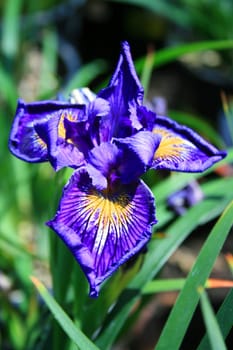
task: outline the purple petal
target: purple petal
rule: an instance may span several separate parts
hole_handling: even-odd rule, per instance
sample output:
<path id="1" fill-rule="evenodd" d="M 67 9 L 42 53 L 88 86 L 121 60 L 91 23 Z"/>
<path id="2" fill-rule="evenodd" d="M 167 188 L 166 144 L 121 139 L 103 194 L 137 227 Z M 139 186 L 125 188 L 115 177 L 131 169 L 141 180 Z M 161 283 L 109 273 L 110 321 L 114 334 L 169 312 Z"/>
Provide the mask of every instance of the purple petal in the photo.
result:
<path id="1" fill-rule="evenodd" d="M 202 172 L 217 162 L 223 159 L 226 155 L 226 151 L 220 151 L 206 141 L 194 131 L 187 127 L 179 124 L 166 117 L 158 116 L 153 131 L 157 135 L 161 135 L 161 142 L 155 153 L 152 167 L 155 169 L 166 169 L 175 171 L 192 172 Z"/>
<path id="2" fill-rule="evenodd" d="M 86 106 L 85 107 L 85 117 L 82 121 L 79 117 L 77 121 L 72 120 L 65 118 L 64 121 L 64 127 L 66 131 L 66 135 L 67 139 L 73 140 L 72 141 L 84 155 L 87 155 L 88 151 L 100 143 L 99 128 L 99 122 L 102 117 L 109 113 L 109 103 L 101 98 L 97 98 Z"/>
<path id="3" fill-rule="evenodd" d="M 100 171 L 104 177 L 109 178 L 111 174 L 112 173 L 116 171 L 119 166 L 120 162 L 120 159 L 121 155 L 119 150 L 115 144 L 105 142 L 94 148 L 89 152 L 88 163 L 89 163 L 94 167 Z"/>
<path id="4" fill-rule="evenodd" d="M 38 129 L 43 125 L 60 116 L 64 113 L 69 113 L 71 105 L 66 102 L 56 101 L 49 101 L 26 103 L 22 100 L 19 100 L 9 139 L 9 148 L 12 153 L 23 160 L 30 162 L 41 162 L 49 160 L 47 137 L 38 134 Z M 76 116 L 81 107 L 76 105 L 72 105 L 73 118 L 76 118 Z M 60 136 L 64 138 L 64 129 L 61 125 L 60 130 Z"/>
<path id="5" fill-rule="evenodd" d="M 151 167 L 155 151 L 158 146 L 161 138 L 151 132 L 145 131 L 141 131 L 134 135 L 133 136 L 121 139 L 113 139 L 113 143 L 107 142 L 102 143 L 98 146 L 92 149 L 89 153 L 87 161 L 89 163 L 100 172 L 104 177 L 108 179 L 109 186 L 115 186 L 115 182 L 118 181 L 125 184 L 135 181 Z"/>
<path id="6" fill-rule="evenodd" d="M 174 210 L 176 214 L 180 215 L 184 215 L 187 209 L 188 208 L 193 206 L 197 203 L 201 201 L 204 197 L 202 190 L 197 181 L 196 182 L 195 180 L 191 182 L 186 186 L 180 190 L 177 191 L 171 194 L 167 199 L 167 201 L 168 207 Z"/>
<path id="7" fill-rule="evenodd" d="M 141 124 L 141 128 L 142 128 L 145 130 L 152 131 L 154 127 L 156 119 L 156 114 L 153 112 L 149 110 L 144 106 L 138 106 L 137 109 L 137 118 L 140 124 Z"/>
<path id="8" fill-rule="evenodd" d="M 121 176 L 121 182 L 126 183 L 136 180 L 150 168 L 152 164 L 154 154 L 159 145 L 160 141 L 160 136 L 156 135 L 151 132 L 147 131 L 141 131 L 130 137 L 119 139 L 113 139 L 113 141 L 122 152 L 121 157 L 119 168 L 119 172 Z"/>
<path id="9" fill-rule="evenodd" d="M 54 219 L 48 222 L 48 226 L 55 230 L 71 251 L 82 268 L 90 284 L 90 296 L 97 297 L 101 283 L 117 269 L 121 265 L 142 249 L 146 245 L 150 238 L 152 225 L 156 223 L 154 201 L 153 195 L 142 181 L 126 186 L 122 186 L 118 192 L 112 193 L 98 191 L 93 185 L 90 176 L 84 168 L 75 172 L 64 189 L 63 193 L 57 213 Z"/>
<path id="10" fill-rule="evenodd" d="M 37 121 L 45 120 L 46 116 L 42 113 L 36 113 L 36 106 L 33 104 L 25 104 L 23 100 L 19 99 L 18 103 L 15 117 L 10 134 L 9 141 L 9 148 L 12 153 L 17 157 L 28 162 L 42 162 L 48 160 L 47 150 L 47 146 L 44 142 L 39 136 L 36 132 L 34 126 L 34 122 Z"/>
<path id="11" fill-rule="evenodd" d="M 127 101 L 135 100 L 139 106 L 143 101 L 144 90 L 138 77 L 135 69 L 131 54 L 130 49 L 128 42 L 124 41 L 121 45 L 121 51 L 119 60 L 115 71 L 110 82 L 110 86 L 117 86 L 119 94 L 117 95 L 122 95 L 125 99 Z M 123 90 L 119 90 L 122 86 Z"/>
<path id="12" fill-rule="evenodd" d="M 72 122 L 75 122 L 80 119 L 83 120 L 84 110 L 84 106 L 80 106 L 75 109 L 68 108 L 64 111 L 59 111 L 53 114 L 53 117 L 48 120 L 35 125 L 35 129 L 39 135 L 47 145 L 48 149 L 48 156 L 49 160 L 56 171 L 62 169 L 60 168 L 68 166 L 71 167 L 76 168 L 84 164 L 84 156 L 73 140 L 67 134 L 64 122 L 68 120 Z"/>
<path id="13" fill-rule="evenodd" d="M 104 142 L 110 141 L 112 137 L 119 137 L 130 136 L 132 133 L 131 128 L 132 130 L 131 124 L 137 124 L 134 120 L 136 116 L 135 110 L 137 106 L 142 104 L 143 98 L 143 88 L 137 76 L 132 59 L 128 42 L 122 42 L 120 57 L 115 71 L 108 87 L 99 92 L 98 96 L 103 98 L 109 102 L 111 109 L 109 115 L 102 120 L 104 121 L 100 124 L 100 128 L 102 135 L 101 141 Z"/>

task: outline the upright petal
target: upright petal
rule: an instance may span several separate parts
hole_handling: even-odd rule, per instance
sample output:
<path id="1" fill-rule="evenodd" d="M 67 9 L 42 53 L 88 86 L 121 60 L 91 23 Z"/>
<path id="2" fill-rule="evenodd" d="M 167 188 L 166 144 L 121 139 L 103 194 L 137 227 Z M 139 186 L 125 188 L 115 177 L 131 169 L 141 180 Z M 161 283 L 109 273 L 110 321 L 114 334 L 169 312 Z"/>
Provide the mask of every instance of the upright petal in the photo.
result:
<path id="1" fill-rule="evenodd" d="M 131 54 L 130 49 L 129 43 L 125 41 L 121 43 L 121 48 L 120 57 L 115 71 L 110 82 L 110 86 L 116 86 L 118 90 L 118 96 L 122 95 L 126 102 L 134 100 L 139 105 L 141 105 L 143 101 L 144 90 L 138 77 L 135 69 Z"/>
<path id="2" fill-rule="evenodd" d="M 179 124 L 166 117 L 157 116 L 155 125 L 153 131 L 156 135 L 161 135 L 161 142 L 154 155 L 154 161 L 152 167 L 155 169 L 166 169 L 174 171 L 191 172 L 202 172 L 226 156 L 226 151 L 220 151 L 206 141 L 199 135 L 188 127 Z"/>
<path id="3" fill-rule="evenodd" d="M 64 189 L 63 193 L 57 213 L 54 219 L 47 224 L 56 231 L 71 251 L 83 270 L 90 284 L 90 296 L 94 297 L 98 296 L 100 284 L 118 268 L 122 264 L 142 249 L 147 243 L 151 236 L 151 226 L 156 223 L 154 201 L 153 195 L 143 182 L 139 181 L 126 186 L 122 186 L 118 188 L 118 192 L 112 193 L 97 190 L 93 185 L 92 180 L 86 169 L 82 168 L 74 173 L 69 182 Z"/>
<path id="4" fill-rule="evenodd" d="M 103 121 L 100 126 L 102 130 L 102 142 L 108 141 L 113 137 L 119 137 L 130 136 L 131 129 L 129 125 L 137 123 L 133 119 L 137 117 L 135 112 L 136 106 L 141 105 L 143 100 L 143 88 L 136 73 L 132 59 L 128 42 L 122 42 L 121 51 L 119 60 L 115 71 L 108 87 L 99 92 L 98 96 L 104 98 L 109 102 L 111 109 L 109 115 L 103 119 Z"/>

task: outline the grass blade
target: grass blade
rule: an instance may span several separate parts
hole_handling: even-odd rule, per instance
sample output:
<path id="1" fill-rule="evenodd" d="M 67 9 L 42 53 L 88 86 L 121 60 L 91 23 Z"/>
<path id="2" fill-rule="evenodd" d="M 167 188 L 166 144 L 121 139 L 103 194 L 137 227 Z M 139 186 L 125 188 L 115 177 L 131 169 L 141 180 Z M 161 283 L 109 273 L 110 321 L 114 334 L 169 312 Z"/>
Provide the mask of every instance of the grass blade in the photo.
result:
<path id="1" fill-rule="evenodd" d="M 143 287 L 142 292 L 144 294 L 152 294 L 160 292 L 166 292 L 170 291 L 181 290 L 185 284 L 186 280 L 185 278 L 177 278 L 173 279 L 157 279 L 149 282 Z M 233 281 L 228 280 L 212 279 L 208 279 L 204 287 L 207 288 L 220 288 L 233 287 Z"/>
<path id="2" fill-rule="evenodd" d="M 9 0 L 5 2 L 5 4 L 3 17 L 2 34 L 2 45 L 1 43 L 3 53 L 8 57 L 12 58 L 17 52 L 18 50 L 19 40 L 19 36 L 20 32 L 19 27 L 20 13 L 23 2 L 22 0 Z"/>
<path id="3" fill-rule="evenodd" d="M 179 349 L 181 343 L 196 307 L 199 299 L 197 289 L 200 285 L 204 285 L 212 269 L 214 263 L 231 228 L 233 221 L 233 202 L 231 202 L 225 210 L 220 218 L 212 230 L 201 251 L 187 279 L 184 287 L 180 294 L 164 328 L 160 338 L 156 347 L 156 350 L 168 349 L 171 348 L 174 350 Z M 175 328 L 177 332 L 173 332 Z"/>
<path id="4" fill-rule="evenodd" d="M 91 342 L 80 329 L 78 329 L 72 321 L 55 300 L 49 293 L 43 284 L 35 277 L 31 277 L 32 282 L 35 286 L 55 318 L 69 338 L 82 350 L 98 350 L 94 343 Z"/>
<path id="5" fill-rule="evenodd" d="M 168 63 L 169 63 L 186 54 L 191 53 L 208 50 L 222 50 L 229 49 L 233 48 L 233 40 L 213 40 L 211 41 L 202 41 L 189 44 L 183 44 L 178 46 L 170 47 L 156 51 L 154 54 L 154 65 L 153 63 L 154 68 L 157 68 Z M 145 57 L 136 60 L 135 65 L 138 72 L 141 73 L 145 63 Z"/>
<path id="6" fill-rule="evenodd" d="M 76 88 L 88 86 L 88 84 L 92 81 L 98 76 L 104 73 L 107 69 L 107 64 L 104 60 L 100 59 L 97 59 L 87 64 L 80 68 L 70 81 L 67 84 L 62 91 L 65 96 L 68 96 L 72 90 Z"/>
<path id="7" fill-rule="evenodd" d="M 0 65 L 0 91 L 1 97 L 3 97 L 9 105 L 10 108 L 13 113 L 14 113 L 17 102 L 18 92 L 17 94 L 16 84 L 12 76 L 5 70 L 3 66 Z"/>
<path id="8" fill-rule="evenodd" d="M 202 287 L 200 289 L 199 287 L 200 298 L 201 308 L 208 335 L 212 350 L 225 350 L 227 349 L 225 344 L 218 324 L 213 310 L 209 301 L 206 293 Z"/>
<path id="9" fill-rule="evenodd" d="M 39 84 L 38 99 L 43 99 L 43 96 L 45 96 L 53 91 L 57 88 L 57 82 L 55 76 L 56 76 L 58 56 L 57 57 L 58 47 L 58 41 L 56 32 L 52 27 L 44 31 L 43 42 L 43 57 L 41 71 Z"/>
<path id="10" fill-rule="evenodd" d="M 233 289 L 231 289 L 231 290 L 226 297 L 219 310 L 217 314 L 217 320 L 221 330 L 223 337 L 226 338 L 232 328 L 233 322 Z M 209 350 L 210 346 L 209 341 L 207 335 L 205 335 L 197 349 L 198 350 Z"/>

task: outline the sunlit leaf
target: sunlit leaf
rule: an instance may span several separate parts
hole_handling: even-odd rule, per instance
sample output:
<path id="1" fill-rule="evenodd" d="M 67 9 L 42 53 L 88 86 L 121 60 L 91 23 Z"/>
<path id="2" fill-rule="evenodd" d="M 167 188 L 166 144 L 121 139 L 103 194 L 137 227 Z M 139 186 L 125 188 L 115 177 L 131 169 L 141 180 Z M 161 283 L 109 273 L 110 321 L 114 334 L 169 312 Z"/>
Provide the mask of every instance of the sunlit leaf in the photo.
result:
<path id="1" fill-rule="evenodd" d="M 184 287 L 180 293 L 178 298 L 164 327 L 156 348 L 156 350 L 172 348 L 174 350 L 179 349 L 184 336 L 195 309 L 198 303 L 199 297 L 197 290 L 198 286 L 205 284 L 208 277 L 213 267 L 215 261 L 226 239 L 233 222 L 233 202 L 231 202 L 225 210 L 220 218 L 212 230 L 203 247 L 192 269 L 189 274 Z M 173 332 L 175 328 L 177 332 Z"/>
<path id="2" fill-rule="evenodd" d="M 95 350 L 99 349 L 90 341 L 81 330 L 76 327 L 76 326 L 69 317 L 63 310 L 41 282 L 35 277 L 31 277 L 32 282 L 35 286 L 56 320 L 60 325 L 69 338 L 82 350 Z"/>
<path id="3" fill-rule="evenodd" d="M 149 282 L 143 287 L 142 292 L 144 294 L 151 294 L 161 292 L 163 292 L 181 290 L 185 284 L 186 280 L 185 278 L 177 278 L 175 279 L 157 279 Z M 233 287 L 233 281 L 228 280 L 214 279 L 208 279 L 204 287 L 207 288 L 228 288 Z"/>
<path id="4" fill-rule="evenodd" d="M 217 320 L 221 330 L 221 332 L 224 338 L 226 338 L 231 330 L 232 329 L 233 321 L 233 289 L 231 289 L 231 290 L 226 297 L 218 311 L 217 316 Z M 210 350 L 210 344 L 207 335 L 205 335 L 197 349 L 198 350 Z"/>
<path id="5" fill-rule="evenodd" d="M 205 324 L 207 331 L 208 336 L 211 347 L 212 350 L 225 350 L 227 349 L 225 344 L 218 324 L 213 310 L 209 301 L 206 293 L 203 288 L 199 288 L 198 290 L 200 294 L 200 296 L 201 308 Z"/>

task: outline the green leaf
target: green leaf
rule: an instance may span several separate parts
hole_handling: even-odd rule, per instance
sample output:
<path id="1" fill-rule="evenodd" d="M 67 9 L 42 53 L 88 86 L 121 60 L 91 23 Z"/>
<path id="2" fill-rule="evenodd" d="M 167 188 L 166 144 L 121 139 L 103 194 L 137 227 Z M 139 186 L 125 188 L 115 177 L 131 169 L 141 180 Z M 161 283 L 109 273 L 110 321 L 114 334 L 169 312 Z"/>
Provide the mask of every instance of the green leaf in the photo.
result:
<path id="1" fill-rule="evenodd" d="M 192 269 L 189 274 L 184 287 L 181 292 L 173 308 L 157 344 L 156 350 L 168 349 L 171 348 L 174 350 L 179 349 L 183 338 L 196 307 L 199 299 L 199 295 L 197 289 L 200 285 L 204 285 L 213 267 L 215 261 L 221 249 L 231 227 L 233 222 L 233 202 L 231 202 L 225 210 L 220 218 L 212 230 L 201 251 Z M 173 332 L 175 328 L 177 332 Z"/>
<path id="2" fill-rule="evenodd" d="M 82 350 L 96 350 L 98 349 L 93 342 L 85 336 L 85 334 L 79 329 L 78 329 L 69 317 L 63 310 L 41 282 L 35 277 L 30 277 L 33 283 L 44 300 L 56 320 L 60 325 L 64 331 L 73 342 Z"/>
<path id="3" fill-rule="evenodd" d="M 183 288 L 185 282 L 185 278 L 177 278 L 175 279 L 162 279 L 156 280 L 158 279 L 149 282 L 143 287 L 142 292 L 144 294 L 152 294 L 160 292 L 164 292 L 178 290 L 182 289 L 182 286 Z"/>
<path id="4" fill-rule="evenodd" d="M 10 74 L 5 70 L 4 70 L 3 66 L 0 65 L 0 93 L 4 98 L 6 100 L 10 107 L 12 112 L 14 112 L 15 111 L 16 103 L 18 95 L 16 87 L 16 82 L 15 84 L 14 80 Z"/>
<path id="5" fill-rule="evenodd" d="M 154 62 L 153 66 L 156 68 L 168 63 L 169 63 L 186 54 L 191 53 L 208 50 L 222 50 L 229 49 L 233 48 L 233 40 L 213 40 L 211 41 L 204 41 L 196 42 L 189 44 L 184 44 L 159 50 L 154 53 Z M 135 65 L 138 72 L 141 72 L 145 63 L 145 57 L 135 60 Z"/>
<path id="6" fill-rule="evenodd" d="M 231 290 L 226 297 L 219 310 L 217 314 L 217 320 L 221 330 L 223 337 L 226 338 L 232 328 L 233 322 L 233 289 L 231 289 Z M 197 350 L 209 350 L 210 346 L 209 341 L 207 335 L 205 335 L 202 340 Z"/>
<path id="7" fill-rule="evenodd" d="M 201 307 L 202 312 L 208 335 L 212 350 L 225 350 L 227 349 L 218 324 L 213 310 L 209 301 L 206 293 L 202 287 L 200 288 L 199 288 Z"/>
<path id="8" fill-rule="evenodd" d="M 19 40 L 20 29 L 19 28 L 20 12 L 23 4 L 23 0 L 7 0 L 9 1 L 5 1 L 3 17 L 2 30 L 2 45 L 1 43 L 3 53 L 8 57 L 12 57 L 16 54 L 18 50 Z"/>
<path id="9" fill-rule="evenodd" d="M 174 279 L 156 279 L 149 282 L 142 288 L 142 294 L 154 294 L 154 293 L 171 291 L 180 290 L 182 289 L 187 279 L 183 278 L 176 278 Z M 207 282 L 204 287 L 207 288 L 224 288 L 229 287 L 229 288 L 233 286 L 233 281 L 221 279 L 208 279 Z"/>
<path id="10" fill-rule="evenodd" d="M 54 91 L 57 86 L 57 82 L 55 76 L 56 75 L 58 55 L 57 56 L 58 48 L 58 44 L 57 35 L 54 29 L 50 28 L 44 31 L 43 42 L 43 57 L 40 77 L 39 86 L 38 99 L 42 99 L 44 95 L 48 94 L 53 91 Z"/>
<path id="11" fill-rule="evenodd" d="M 104 60 L 100 59 L 96 59 L 95 61 L 89 63 L 82 66 L 68 83 L 63 90 L 64 96 L 68 96 L 70 92 L 74 89 L 81 87 L 85 87 L 89 85 L 91 81 L 92 81 L 98 76 L 106 72 L 107 68 L 107 64 Z"/>
<path id="12" fill-rule="evenodd" d="M 149 88 L 149 85 L 152 73 L 153 67 L 153 58 L 154 54 L 152 50 L 150 49 L 146 57 L 144 66 L 142 72 L 140 80 L 141 80 L 141 83 L 144 89 L 144 99 L 145 97 L 146 99 Z"/>

